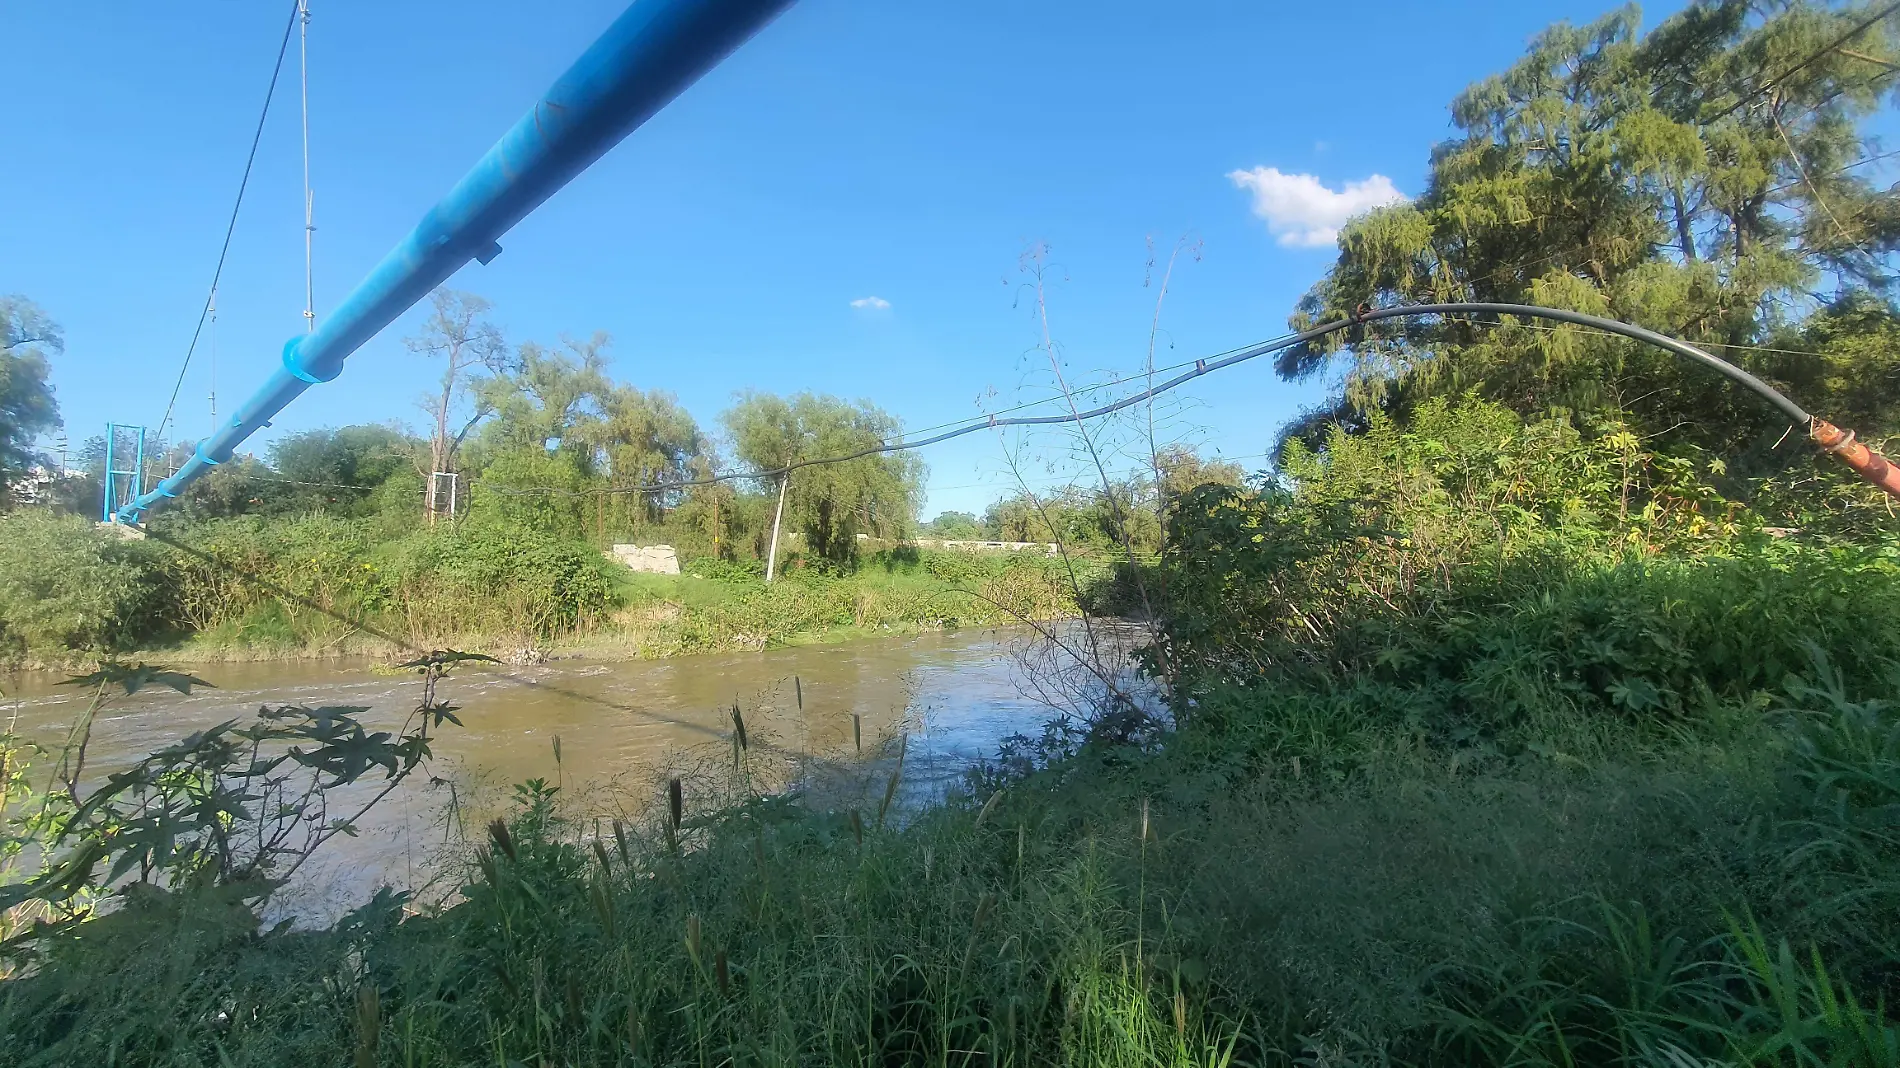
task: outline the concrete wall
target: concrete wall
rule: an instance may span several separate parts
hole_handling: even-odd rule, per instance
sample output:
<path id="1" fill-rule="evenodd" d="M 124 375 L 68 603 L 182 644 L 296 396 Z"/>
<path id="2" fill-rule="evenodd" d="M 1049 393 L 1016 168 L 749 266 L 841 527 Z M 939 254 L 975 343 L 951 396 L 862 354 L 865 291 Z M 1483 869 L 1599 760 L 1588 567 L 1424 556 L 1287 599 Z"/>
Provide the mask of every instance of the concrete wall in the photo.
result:
<path id="1" fill-rule="evenodd" d="M 635 572 L 665 574 L 680 574 L 680 567 L 674 547 L 667 545 L 642 546 L 627 544 L 616 544 L 607 552 L 610 557 L 617 560 Z"/>

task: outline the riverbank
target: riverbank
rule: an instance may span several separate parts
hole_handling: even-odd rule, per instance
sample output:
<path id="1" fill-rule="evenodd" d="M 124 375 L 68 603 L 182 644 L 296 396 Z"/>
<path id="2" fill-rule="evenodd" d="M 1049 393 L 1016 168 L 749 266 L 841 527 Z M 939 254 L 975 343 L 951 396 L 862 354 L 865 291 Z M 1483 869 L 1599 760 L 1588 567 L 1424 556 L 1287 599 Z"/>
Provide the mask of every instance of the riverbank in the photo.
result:
<path id="1" fill-rule="evenodd" d="M 588 546 L 520 531 L 447 528 L 380 542 L 362 524 L 316 516 L 292 522 L 206 524 L 186 534 L 134 541 L 109 537 L 76 520 L 22 515 L 0 520 L 0 564 L 15 560 L 17 568 L 0 567 L 0 656 L 17 668 L 80 668 L 107 656 L 197 664 L 243 661 L 390 657 L 414 649 L 454 647 L 520 663 L 565 656 L 605 659 L 652 659 L 697 652 L 749 649 L 1060 618 L 1079 611 L 1078 597 L 1104 569 L 1098 562 L 1051 560 L 1039 552 L 988 554 L 903 547 L 864 555 L 851 567 L 807 566 L 797 558 L 769 585 L 756 561 L 688 560 L 681 575 L 636 574 Z"/>
<path id="2" fill-rule="evenodd" d="M 1896 1035 L 1869 980 L 1892 937 L 1899 861 L 1884 814 L 1900 797 L 1892 703 L 1854 697 L 1820 664 L 1781 693 L 1782 713 L 1763 717 L 1759 702 L 1709 704 L 1664 732 L 1618 727 L 1588 759 L 1407 736 L 1396 719 L 1340 718 L 1280 695 L 1222 694 L 1224 712 L 1171 733 L 1017 746 L 946 802 L 899 818 L 888 804 L 904 773 L 894 762 L 821 810 L 759 791 L 782 778 L 769 751 L 737 739 L 687 780 L 676 816 L 661 795 L 637 800 L 623 823 L 588 818 L 601 805 L 531 782 L 462 862 L 458 904 L 439 910 L 385 896 L 321 931 L 268 930 L 226 896 L 151 891 L 53 944 L 37 972 L 0 984 L 0 1050 L 14 1063 L 680 1064 L 684 1063 L 1285 1064 L 1753 1063 L 1793 1043 L 1820 1063 L 1874 1064 Z"/>
<path id="3" fill-rule="evenodd" d="M 0 985 L 0 1056 L 12 1063 L 704 1064 L 709 1063 L 1655 1065 L 1802 1062 L 1883 1065 L 1900 1036 L 1888 1014 L 1900 935 L 1900 849 L 1890 823 L 1900 798 L 1900 714 L 1888 668 L 1900 646 L 1900 585 L 1884 550 L 1740 538 L 1701 555 L 1565 554 L 1535 546 L 1449 572 L 1443 584 L 1344 597 L 1334 583 L 1376 575 L 1385 544 L 1322 539 L 1295 568 L 1249 534 L 1163 565 L 1175 608 L 1167 638 L 1185 666 L 1172 725 L 1109 714 L 1009 744 L 942 803 L 904 812 L 904 747 L 866 762 L 840 709 L 828 721 L 846 790 L 800 794 L 774 746 L 778 723 L 711 699 L 699 757 L 635 791 L 579 790 L 544 763 L 559 756 L 551 736 L 506 739 L 530 758 L 498 825 L 476 826 L 451 861 L 455 892 L 432 902 L 387 896 L 319 930 L 266 929 L 241 882 L 206 890 L 175 874 L 114 895 L 108 913 L 34 945 L 34 970 Z M 466 725 L 439 723 L 433 746 L 483 725 L 457 698 L 473 671 L 442 690 Z M 795 679 L 770 704 L 825 708 L 828 692 Z M 1228 495 L 1208 519 L 1263 512 L 1277 501 Z M 683 673 L 719 689 L 716 670 Z"/>
<path id="4" fill-rule="evenodd" d="M 454 889 L 467 860 L 466 835 L 478 838 L 488 817 L 505 814 L 512 785 L 538 779 L 562 786 L 566 808 L 582 824 L 626 816 L 663 797 L 666 778 L 696 768 L 729 766 L 733 706 L 742 707 L 758 783 L 769 777 L 765 759 L 788 761 L 807 803 L 839 793 L 855 798 L 869 780 L 881 796 L 888 767 L 902 748 L 906 770 L 892 804 L 908 809 L 941 795 L 1011 734 L 1037 734 L 1051 711 L 1025 692 L 1041 661 L 1025 655 L 1034 635 L 1022 628 L 964 630 L 830 646 L 715 653 L 649 661 L 558 661 L 528 666 L 466 664 L 447 689 L 459 719 L 432 736 L 429 775 L 455 784 L 447 786 L 413 784 L 326 849 L 273 897 L 270 915 L 326 925 L 365 901 L 380 884 L 420 889 L 445 876 L 441 889 Z M 422 691 L 414 670 L 389 670 L 386 661 L 235 662 L 190 669 L 211 685 L 184 696 L 162 686 L 115 699 L 88 742 L 87 765 L 94 779 L 129 768 L 149 753 L 229 721 L 254 723 L 259 706 L 358 707 L 368 729 L 396 731 Z M 0 703 L 0 728 L 56 754 L 88 704 L 88 693 L 57 676 L 9 680 Z M 41 763 L 29 776 L 36 789 L 45 785 L 52 765 Z"/>

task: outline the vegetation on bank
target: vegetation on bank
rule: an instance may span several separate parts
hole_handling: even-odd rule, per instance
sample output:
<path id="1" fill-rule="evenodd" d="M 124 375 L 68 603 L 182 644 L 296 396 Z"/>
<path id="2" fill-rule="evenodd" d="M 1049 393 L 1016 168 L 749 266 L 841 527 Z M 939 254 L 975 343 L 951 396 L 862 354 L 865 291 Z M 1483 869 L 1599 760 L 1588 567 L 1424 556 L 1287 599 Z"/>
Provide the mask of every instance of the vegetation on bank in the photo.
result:
<path id="1" fill-rule="evenodd" d="M 1154 548 L 1094 574 L 1080 601 L 1158 610 L 1145 664 L 1170 701 L 1160 717 L 1102 685 L 1038 739 L 1018 739 L 944 805 L 896 813 L 902 743 L 866 768 L 867 788 L 824 805 L 798 795 L 792 762 L 742 718 L 696 773 L 628 799 L 522 783 L 503 820 L 474 830 L 455 897 L 426 904 L 388 894 L 320 931 L 264 926 L 257 903 L 302 851 L 263 856 L 287 812 L 244 797 L 261 775 L 302 814 L 324 790 L 383 786 L 424 766 L 430 732 L 455 729 L 448 659 L 420 665 L 428 689 L 402 733 L 368 733 L 353 710 L 272 709 L 158 752 L 134 774 L 86 787 L 66 761 L 8 746 L 2 906 L 50 925 L 16 930 L 0 995 L 0 1052 L 13 1064 L 711 1064 L 1900 1065 L 1900 547 L 1887 503 L 1712 380 L 1590 332 L 1445 320 L 1358 332 L 1344 351 L 1295 351 L 1281 369 L 1292 377 L 1346 360 L 1347 389 L 1288 435 L 1273 473 L 1249 480 L 1155 477 L 1056 512 L 1026 500 L 1024 527 Z M 1867 70 L 1900 58 L 1886 25 L 1834 50 L 1867 9 L 1705 2 L 1640 36 L 1631 11 L 1540 36 L 1522 64 L 1460 97 L 1424 196 L 1351 223 L 1307 314 L 1435 296 L 1555 302 L 1614 313 L 1712 346 L 1877 440 L 1899 431 L 1888 257 L 1900 244 L 1900 210 L 1852 166 L 1873 150 L 1860 125 L 1880 101 Z M 368 538 L 393 598 L 407 577 L 480 567 L 442 531 Z M 101 547 L 83 565 L 104 575 L 150 547 Z M 91 679 L 102 701 L 131 668 Z M 918 569 L 976 563 L 924 555 Z"/>
<path id="2" fill-rule="evenodd" d="M 1798 668 L 1772 679 L 1740 657 L 1689 658 L 1679 671 L 1642 655 L 1703 640 L 1707 612 L 1733 607 L 1731 582 L 1701 583 L 1700 566 L 1774 584 L 1790 562 L 1867 589 L 1869 576 L 1827 553 L 1712 558 L 1666 573 L 1630 564 L 1544 583 L 1542 598 L 1581 621 L 1566 648 L 1599 651 L 1572 674 L 1510 644 L 1511 614 L 1475 620 L 1482 640 L 1450 634 L 1380 678 L 1356 669 L 1331 682 L 1304 673 L 1265 684 L 1206 678 L 1176 730 L 1055 730 L 973 777 L 967 797 L 901 817 L 886 806 L 902 760 L 889 748 L 868 790 L 821 813 L 769 788 L 786 777 L 769 737 L 739 737 L 685 782 L 677 821 L 660 786 L 644 819 L 619 826 L 593 816 L 615 802 L 528 783 L 468 863 L 457 904 L 412 915 L 387 895 L 322 931 L 265 930 L 245 900 L 265 885 L 196 875 L 181 834 L 178 865 L 119 893 L 98 918 L 22 945 L 33 964 L 0 987 L 0 1045 L 12 1063 L 403 1064 L 965 1063 L 1891 1064 L 1898 1037 L 1886 1011 L 1896 959 L 1900 856 L 1887 815 L 1900 800 L 1900 707 L 1883 666 L 1895 657 L 1890 575 L 1879 598 L 1791 616 L 1815 638 Z M 1517 704 L 1444 689 L 1448 662 Z M 93 884 L 56 865 L 40 881 L 56 893 Z M 1624 696 L 1668 683 L 1678 699 L 1632 708 Z M 1598 612 L 1607 578 L 1638 613 Z M 134 823 L 111 846 L 136 854 L 155 845 Z"/>
<path id="3" fill-rule="evenodd" d="M 199 522 L 182 531 L 141 540 L 124 539 L 77 519 L 25 511 L 0 518 L 0 654 L 17 661 L 57 663 L 136 651 L 191 660 L 400 652 L 401 648 L 453 645 L 507 654 L 522 649 L 581 649 L 648 656 L 787 643 L 848 629 L 858 632 L 986 625 L 1073 615 L 1078 589 L 1100 565 L 1070 565 L 1037 552 L 989 555 L 899 547 L 865 554 L 850 568 L 810 566 L 796 553 L 777 582 L 766 584 L 757 561 L 688 560 L 681 576 L 637 575 L 586 544 L 522 528 L 476 522 L 419 529 L 393 540 L 379 540 L 372 521 L 318 514 L 282 519 L 251 517 Z"/>

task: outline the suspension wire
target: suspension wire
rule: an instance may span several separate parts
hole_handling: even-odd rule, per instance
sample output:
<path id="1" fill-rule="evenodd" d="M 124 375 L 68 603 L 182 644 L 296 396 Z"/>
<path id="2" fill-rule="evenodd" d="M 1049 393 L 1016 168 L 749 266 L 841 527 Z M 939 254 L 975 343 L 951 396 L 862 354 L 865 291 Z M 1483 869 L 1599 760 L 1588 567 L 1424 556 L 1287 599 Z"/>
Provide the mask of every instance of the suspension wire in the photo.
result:
<path id="1" fill-rule="evenodd" d="M 284 601 L 330 618 L 412 654 L 425 655 L 430 651 L 415 643 L 374 625 L 365 615 L 347 609 L 339 610 L 302 595 L 268 578 L 233 564 L 202 548 L 184 542 L 146 524 L 128 522 L 128 527 L 226 574 L 233 576 Z M 602 695 L 586 693 L 543 680 L 506 671 L 488 676 L 501 682 L 540 692 L 562 695 L 718 739 L 727 737 L 722 730 L 704 723 L 608 699 Z M 751 743 L 754 747 L 782 753 L 790 751 L 769 741 L 755 738 Z"/>
<path id="2" fill-rule="evenodd" d="M 1708 348 L 1805 356 L 1826 359 L 1830 354 L 1812 350 L 1800 350 L 1780 347 L 1701 341 L 1697 345 Z M 1577 326 L 1566 327 L 1521 322 L 1510 324 L 1511 328 L 1547 332 L 1559 332 L 1569 328 L 1597 336 L 1614 337 L 1622 336 L 1607 331 Z M 1505 324 L 1472 319 L 1447 316 L 1469 325 L 1500 328 Z"/>
<path id="3" fill-rule="evenodd" d="M 318 481 L 303 481 L 236 471 L 232 471 L 228 476 L 253 481 L 299 486 L 346 489 L 372 492 L 381 488 L 380 486 L 348 484 Z"/>
<path id="4" fill-rule="evenodd" d="M 925 433 L 961 425 L 975 418 L 988 418 L 1064 401 L 1067 396 L 1061 393 L 988 412 L 982 416 L 957 419 L 917 429 L 914 433 Z M 1082 394 L 1151 378 L 1151 373 L 1144 370 L 1123 375 L 1106 381 L 1075 387 L 1069 392 L 1073 394 Z M 1181 369 L 1209 359 L 1217 359 L 1242 350 L 1250 346 L 1241 346 L 1196 359 L 1190 359 L 1154 369 L 1153 375 Z M 1291 336 L 1290 334 L 1255 344 L 1269 344 Z"/>
<path id="5" fill-rule="evenodd" d="M 1743 96 L 1728 107 L 1700 125 L 1710 125 L 1750 104 L 1764 93 L 1831 52 L 1835 51 L 1863 32 L 1889 16 L 1900 11 L 1900 1 L 1885 7 L 1847 31 L 1831 42 L 1774 77 L 1765 81 L 1751 92 Z"/>
<path id="6" fill-rule="evenodd" d="M 1039 426 L 1078 423 L 1112 414 L 1166 393 L 1198 377 L 1354 327 L 1381 320 L 1417 316 L 1499 315 L 1547 319 L 1642 341 L 1705 366 L 1751 390 L 1783 412 L 1795 425 L 1812 426 L 1813 417 L 1788 397 L 1744 369 L 1693 346 L 1648 329 L 1602 317 L 1548 307 L 1490 302 L 1463 302 L 1362 309 L 1348 317 L 1237 350 L 1218 358 L 1196 360 L 1190 369 L 1149 388 L 1097 407 L 1068 414 L 1003 418 L 992 416 L 914 441 L 886 443 L 827 458 L 798 461 L 776 468 L 592 491 L 567 491 L 549 487 L 489 488 L 487 492 L 512 496 L 588 497 L 598 493 L 619 494 L 648 493 L 710 485 L 742 479 L 775 479 L 801 468 L 841 463 L 872 456 L 922 448 L 980 431 L 1012 426 Z"/>
<path id="7" fill-rule="evenodd" d="M 1084 481 L 1096 481 L 1098 477 L 1083 471 L 1071 474 L 1032 478 L 1013 478 L 1016 482 L 1035 485 L 1057 485 L 1065 483 L 1077 485 Z M 1274 454 L 1269 451 L 1238 454 L 1216 454 L 1207 458 L 1208 462 L 1228 462 L 1269 457 Z M 932 492 L 967 489 L 991 488 L 995 483 L 985 482 L 953 485 L 927 485 L 925 489 Z"/>
<path id="8" fill-rule="evenodd" d="M 286 23 L 272 72 L 221 247 L 208 294 L 163 415 L 156 428 L 161 442 L 174 410 L 178 395 L 204 327 L 225 265 L 238 217 L 252 171 L 261 137 L 279 79 L 289 42 L 304 0 L 295 0 L 289 19 Z"/>
<path id="9" fill-rule="evenodd" d="M 208 357 L 209 365 L 209 385 L 208 394 L 210 421 L 209 433 L 215 433 L 217 425 L 216 389 L 217 379 L 217 333 L 216 288 L 210 293 L 209 322 L 210 331 Z"/>
<path id="10" fill-rule="evenodd" d="M 308 29 L 311 17 L 307 0 L 298 0 L 300 31 L 301 129 L 302 139 L 305 265 L 306 269 L 306 305 L 303 313 L 307 324 L 307 331 L 314 332 L 315 324 L 312 262 L 313 220 L 313 196 L 310 183 L 308 60 L 307 51 Z"/>

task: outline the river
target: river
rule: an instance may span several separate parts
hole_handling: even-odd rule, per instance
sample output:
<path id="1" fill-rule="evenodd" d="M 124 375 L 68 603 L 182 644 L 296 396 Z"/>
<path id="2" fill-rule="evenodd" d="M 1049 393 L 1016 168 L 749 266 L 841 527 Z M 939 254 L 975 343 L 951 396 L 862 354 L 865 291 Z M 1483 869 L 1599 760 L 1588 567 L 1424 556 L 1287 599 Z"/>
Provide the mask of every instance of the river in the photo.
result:
<path id="1" fill-rule="evenodd" d="M 443 725 L 427 775 L 412 776 L 351 838 L 339 837 L 279 895 L 279 908 L 306 921 L 330 918 L 385 885 L 431 893 L 451 886 L 468 834 L 479 834 L 481 816 L 504 809 L 512 784 L 539 777 L 561 788 L 571 816 L 634 818 L 663 795 L 666 778 L 731 766 L 732 706 L 744 710 L 752 763 L 767 768 L 761 778 L 831 801 L 881 794 L 900 745 L 904 752 L 902 799 L 910 805 L 940 794 L 1011 734 L 1036 734 L 1053 715 L 1049 664 L 1024 630 L 984 630 L 633 662 L 565 660 L 530 666 L 466 665 L 441 684 L 464 726 Z M 254 714 L 260 705 L 361 706 L 366 724 L 393 729 L 421 694 L 417 677 L 365 662 L 301 662 L 208 664 L 190 669 L 215 686 L 184 695 L 159 687 L 114 702 L 97 718 L 87 758 L 88 778 L 116 770 L 195 730 Z M 16 732 L 56 749 L 86 697 L 48 676 L 27 676 L 8 684 L 0 725 L 13 718 Z M 455 786 L 428 785 L 430 776 Z"/>

